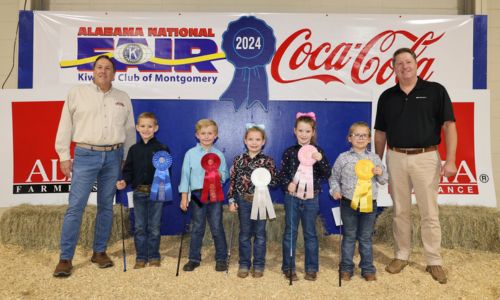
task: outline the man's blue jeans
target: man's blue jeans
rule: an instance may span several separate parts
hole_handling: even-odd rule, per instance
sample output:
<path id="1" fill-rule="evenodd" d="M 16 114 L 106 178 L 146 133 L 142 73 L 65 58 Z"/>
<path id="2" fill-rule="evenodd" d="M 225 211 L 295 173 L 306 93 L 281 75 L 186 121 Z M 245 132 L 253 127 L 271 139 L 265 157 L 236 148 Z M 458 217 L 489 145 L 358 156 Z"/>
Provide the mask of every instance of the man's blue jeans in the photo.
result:
<path id="1" fill-rule="evenodd" d="M 343 198 L 342 200 L 341 215 L 343 224 L 342 233 L 343 233 L 342 244 L 341 272 L 347 272 L 352 275 L 354 272 L 354 266 L 353 259 L 356 241 L 357 240 L 359 244 L 358 247 L 361 259 L 359 265 L 361 269 L 362 275 L 367 274 L 375 274 L 376 270 L 373 264 L 372 237 L 373 230 L 376 217 L 377 205 L 376 201 L 373 201 L 373 212 L 369 213 L 362 213 L 354 210 L 350 207 L 351 203 L 349 199 Z"/>
<path id="2" fill-rule="evenodd" d="M 319 248 L 316 230 L 316 221 L 319 211 L 319 207 L 318 196 L 308 200 L 302 200 L 287 193 L 284 198 L 285 212 L 285 229 L 282 246 L 283 254 L 282 271 L 295 270 L 295 255 L 298 226 L 300 220 L 303 229 L 305 253 L 305 272 L 318 272 L 319 268 L 318 258 L 319 254 Z"/>
<path id="3" fill-rule="evenodd" d="M 227 245 L 222 220 L 222 202 L 202 204 L 196 200 L 194 200 L 194 195 L 192 195 L 192 199 L 189 205 L 191 213 L 191 221 L 192 225 L 190 246 L 189 255 L 189 261 L 201 262 L 201 249 L 206 226 L 206 220 L 208 220 L 214 243 L 216 252 L 215 253 L 215 260 L 218 262 L 225 262 L 227 258 Z"/>
<path id="4" fill-rule="evenodd" d="M 75 147 L 75 152 L 72 171 L 71 188 L 69 195 L 68 208 L 64 217 L 61 236 L 61 250 L 60 259 L 72 260 L 78 240 L 83 213 L 94 184 L 97 179 L 97 211 L 95 223 L 93 248 L 94 252 L 102 252 L 106 251 L 108 239 L 111 231 L 113 212 L 113 199 L 116 189 L 116 182 L 119 178 L 121 163 L 123 156 L 123 148 L 111 151 L 104 152 Z"/>
<path id="5" fill-rule="evenodd" d="M 155 259 L 160 259 L 160 255 L 159 250 L 161 238 L 160 230 L 162 211 L 164 202 L 158 201 L 151 201 L 149 198 L 149 194 L 140 192 L 134 192 L 133 195 L 134 208 L 135 224 L 134 240 L 136 251 L 136 261 L 142 261 L 146 262 Z"/>
<path id="6" fill-rule="evenodd" d="M 253 239 L 253 265 L 254 271 L 263 272 L 265 267 L 266 243 L 266 220 L 251 220 L 250 218 L 252 207 L 252 203 L 245 200 L 238 196 L 236 198 L 238 206 L 238 213 L 240 225 L 239 240 L 239 268 L 250 270 L 252 263 L 252 237 Z"/>

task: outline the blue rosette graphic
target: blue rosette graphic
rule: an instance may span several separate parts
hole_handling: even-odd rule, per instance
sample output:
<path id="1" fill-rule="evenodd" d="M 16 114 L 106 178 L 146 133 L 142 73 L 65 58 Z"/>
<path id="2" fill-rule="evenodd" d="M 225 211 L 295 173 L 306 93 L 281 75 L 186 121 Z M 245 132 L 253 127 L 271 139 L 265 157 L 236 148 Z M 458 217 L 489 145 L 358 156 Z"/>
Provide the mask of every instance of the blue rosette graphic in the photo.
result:
<path id="1" fill-rule="evenodd" d="M 156 169 L 154 176 L 153 181 L 151 188 L 150 199 L 152 201 L 172 201 L 173 198 L 172 187 L 168 169 L 172 164 L 172 156 L 168 152 L 164 151 L 157 151 L 153 156 L 152 161 L 153 165 Z"/>
<path id="2" fill-rule="evenodd" d="M 230 23 L 227 29 L 223 34 L 222 39 L 222 50 L 225 52 L 227 60 L 235 66 L 235 72 L 233 78 L 229 86 L 226 90 L 220 97 L 220 101 L 232 101 L 236 112 L 245 101 L 247 109 L 257 103 L 261 105 L 264 110 L 268 110 L 269 93 L 267 76 L 265 67 L 271 60 L 274 54 L 276 45 L 276 39 L 271 28 L 264 21 L 252 16 L 244 16 Z"/>

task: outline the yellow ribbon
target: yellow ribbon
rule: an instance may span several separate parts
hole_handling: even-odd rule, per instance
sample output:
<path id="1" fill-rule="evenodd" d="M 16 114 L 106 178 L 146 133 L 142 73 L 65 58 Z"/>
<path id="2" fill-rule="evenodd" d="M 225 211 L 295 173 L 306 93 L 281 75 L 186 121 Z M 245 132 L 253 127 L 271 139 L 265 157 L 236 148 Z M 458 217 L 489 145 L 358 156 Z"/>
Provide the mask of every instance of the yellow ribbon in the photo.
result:
<path id="1" fill-rule="evenodd" d="M 199 56 L 189 58 L 177 59 L 166 59 L 162 58 L 152 57 L 149 61 L 157 64 L 164 65 L 176 66 L 181 65 L 192 64 L 207 61 L 217 60 L 226 58 L 225 53 L 220 52 L 217 53 Z M 105 55 L 111 58 L 114 56 L 114 52 L 108 52 L 104 53 L 90 57 L 80 59 L 72 60 L 66 60 L 60 61 L 60 67 L 72 67 L 89 63 L 93 63 L 100 55 Z"/>
<path id="2" fill-rule="evenodd" d="M 351 202 L 351 208 L 355 210 L 360 209 L 360 212 L 368 213 L 373 211 L 373 207 L 372 203 L 373 199 L 372 192 L 372 182 L 371 180 L 374 175 L 372 170 L 375 166 L 372 161 L 366 159 L 362 159 L 357 162 L 355 166 L 355 172 L 358 178 L 355 189 L 352 201 Z"/>

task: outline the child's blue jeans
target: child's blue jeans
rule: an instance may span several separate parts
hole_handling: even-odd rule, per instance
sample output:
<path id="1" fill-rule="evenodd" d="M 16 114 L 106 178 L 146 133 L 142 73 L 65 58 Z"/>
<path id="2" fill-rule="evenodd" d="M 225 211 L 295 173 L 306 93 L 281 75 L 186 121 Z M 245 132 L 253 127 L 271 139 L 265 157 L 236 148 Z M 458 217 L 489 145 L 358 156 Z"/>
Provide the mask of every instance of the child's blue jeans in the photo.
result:
<path id="1" fill-rule="evenodd" d="M 238 214 L 240 223 L 239 242 L 239 268 L 250 270 L 252 263 L 252 238 L 253 240 L 253 265 L 254 271 L 263 272 L 265 267 L 266 245 L 266 220 L 251 220 L 250 218 L 252 207 L 252 203 L 245 200 L 238 195 L 236 199 L 238 206 Z"/>
<path id="2" fill-rule="evenodd" d="M 346 198 L 342 198 L 341 214 L 343 225 L 342 231 L 343 235 L 342 244 L 342 255 L 340 267 L 341 272 L 348 272 L 352 276 L 354 272 L 354 266 L 353 259 L 356 241 L 357 240 L 359 244 L 358 247 L 361 259 L 359 265 L 361 269 L 362 275 L 372 273 L 370 274 L 375 274 L 376 270 L 373 264 L 372 235 L 376 217 L 377 205 L 376 201 L 373 201 L 373 212 L 369 213 L 362 213 L 354 210 L 350 207 L 351 201 Z"/>
<path id="3" fill-rule="evenodd" d="M 192 226 L 191 233 L 191 237 L 189 255 L 189 261 L 201 262 L 201 249 L 206 226 L 206 220 L 208 221 L 215 247 L 215 260 L 218 262 L 225 262 L 227 258 L 227 246 L 222 219 L 222 202 L 209 203 L 203 204 L 194 199 L 199 199 L 199 193 L 192 192 L 192 199 L 189 205 L 189 208 L 191 212 L 191 222 Z"/>
<path id="4" fill-rule="evenodd" d="M 144 261 L 146 262 L 153 259 L 160 259 L 160 255 L 159 250 L 161 238 L 160 230 L 163 205 L 164 202 L 158 201 L 151 201 L 149 198 L 149 194 L 134 191 L 133 196 L 135 223 L 134 240 L 136 251 L 136 261 Z"/>
<path id="5" fill-rule="evenodd" d="M 285 230 L 283 238 L 283 254 L 282 271 L 295 270 L 295 255 L 298 226 L 300 220 L 303 229 L 305 253 L 305 272 L 318 272 L 319 268 L 318 258 L 319 254 L 319 247 L 316 229 L 316 221 L 319 211 L 319 204 L 317 194 L 313 199 L 303 200 L 290 195 L 287 193 L 284 198 L 285 212 Z"/>

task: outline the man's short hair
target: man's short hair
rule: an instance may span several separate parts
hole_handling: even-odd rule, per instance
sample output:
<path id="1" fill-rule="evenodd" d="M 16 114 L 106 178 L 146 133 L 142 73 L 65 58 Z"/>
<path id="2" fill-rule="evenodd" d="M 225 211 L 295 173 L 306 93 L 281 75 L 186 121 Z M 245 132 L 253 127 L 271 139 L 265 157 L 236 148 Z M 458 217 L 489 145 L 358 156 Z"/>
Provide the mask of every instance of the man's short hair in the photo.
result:
<path id="1" fill-rule="evenodd" d="M 94 62 L 93 67 L 94 70 L 95 68 L 97 63 L 100 59 L 104 59 L 109 61 L 112 65 L 113 72 L 117 71 L 116 70 L 115 68 L 115 64 L 114 62 L 111 58 L 106 55 L 101 55 L 99 56 L 98 56 Z"/>
<path id="2" fill-rule="evenodd" d="M 395 63 L 395 61 L 397 56 L 403 53 L 409 53 L 414 59 L 416 62 L 417 58 L 415 53 L 412 49 L 408 48 L 400 48 L 396 50 L 393 55 L 392 61 L 393 67 Z"/>

